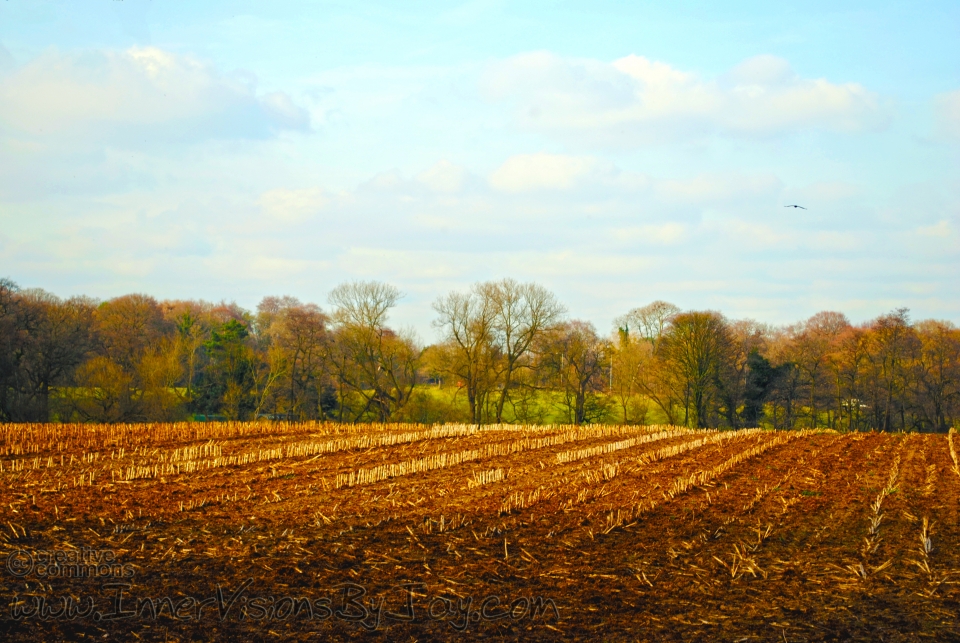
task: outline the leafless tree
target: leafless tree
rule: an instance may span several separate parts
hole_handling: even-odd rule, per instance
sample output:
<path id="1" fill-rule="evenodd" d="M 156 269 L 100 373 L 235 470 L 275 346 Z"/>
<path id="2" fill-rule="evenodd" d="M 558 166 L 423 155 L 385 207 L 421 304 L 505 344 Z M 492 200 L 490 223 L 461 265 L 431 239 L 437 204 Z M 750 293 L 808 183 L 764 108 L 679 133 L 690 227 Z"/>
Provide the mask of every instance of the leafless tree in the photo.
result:
<path id="1" fill-rule="evenodd" d="M 912 401 L 918 413 L 921 425 L 937 431 L 948 431 L 960 407 L 960 329 L 946 321 L 926 320 L 915 325 L 920 347 L 913 368 L 914 372 L 911 378 L 912 388 Z"/>
<path id="2" fill-rule="evenodd" d="M 437 361 L 441 369 L 452 376 L 466 393 L 471 422 L 478 424 L 483 422 L 488 398 L 495 385 L 495 365 L 499 355 L 494 345 L 494 309 L 489 300 L 481 295 L 476 288 L 467 293 L 453 292 L 439 298 L 432 306 L 438 315 L 433 324 L 442 333 L 443 341 L 440 347 Z"/>
<path id="3" fill-rule="evenodd" d="M 494 422 L 502 422 L 504 407 L 516 382 L 517 371 L 525 366 L 524 360 L 536 339 L 559 322 L 566 311 L 551 292 L 536 283 L 521 284 L 509 278 L 500 281 L 483 283 L 476 287 L 477 294 L 484 299 L 491 312 L 493 338 L 500 355 L 498 374 L 500 392 L 495 404 Z"/>
<path id="4" fill-rule="evenodd" d="M 548 371 L 550 383 L 562 393 L 564 406 L 572 423 L 577 424 L 603 420 L 607 416 L 610 400 L 602 394 L 610 362 L 611 347 L 608 342 L 601 340 L 592 324 L 574 319 L 545 334 L 537 349 L 540 358 L 539 365 Z"/>
<path id="5" fill-rule="evenodd" d="M 711 413 L 716 407 L 721 390 L 723 374 L 731 355 L 731 338 L 724 319 L 719 313 L 707 311 L 683 313 L 673 316 L 663 335 L 658 350 L 665 367 L 674 373 L 673 381 L 683 396 L 684 423 L 699 427 L 708 427 L 712 422 Z"/>
<path id="6" fill-rule="evenodd" d="M 264 299 L 258 307 L 257 325 L 264 365 L 258 378 L 258 405 L 255 413 L 260 413 L 271 399 L 274 410 L 301 419 L 322 417 L 324 394 L 327 383 L 329 340 L 327 328 L 328 318 L 317 305 L 303 304 L 293 297 L 273 298 Z"/>
<path id="7" fill-rule="evenodd" d="M 650 342 L 655 350 L 671 318 L 680 313 L 680 309 L 673 304 L 661 300 L 657 300 L 645 306 L 632 309 L 627 313 L 616 319 L 615 323 L 620 329 L 638 336 Z"/>
<path id="8" fill-rule="evenodd" d="M 402 295 L 395 287 L 379 282 L 346 282 L 333 290 L 328 298 L 334 307 L 333 318 L 336 328 L 331 347 L 332 357 L 330 362 L 335 371 L 341 392 L 340 403 L 343 409 L 348 393 L 362 401 L 353 411 L 354 421 L 369 417 L 385 422 L 409 401 L 417 382 L 418 365 L 422 351 L 412 332 L 397 333 L 386 326 L 389 310 L 396 305 Z"/>
<path id="9" fill-rule="evenodd" d="M 81 296 L 64 300 L 39 288 L 19 292 L 19 313 L 23 320 L 25 333 L 21 334 L 18 359 L 19 365 L 22 411 L 29 409 L 29 416 L 38 421 L 48 421 L 50 417 L 50 399 L 52 390 L 58 385 L 66 384 L 73 371 L 82 361 L 91 347 L 91 330 L 95 302 Z"/>

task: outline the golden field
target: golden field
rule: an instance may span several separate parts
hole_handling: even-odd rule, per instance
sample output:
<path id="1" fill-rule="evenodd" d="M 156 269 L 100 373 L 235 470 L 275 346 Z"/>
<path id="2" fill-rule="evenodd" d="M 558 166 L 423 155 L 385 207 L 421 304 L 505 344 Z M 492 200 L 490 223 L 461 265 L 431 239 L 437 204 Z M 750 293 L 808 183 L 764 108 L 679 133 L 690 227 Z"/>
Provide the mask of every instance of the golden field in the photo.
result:
<path id="1" fill-rule="evenodd" d="M 434 640 L 486 638 L 536 640 L 907 640 L 960 638 L 960 523 L 960 477 L 953 435 L 695 430 L 669 426 L 372 425 L 262 422 L 119 425 L 8 424 L 0 427 L 3 626 L 7 640 Z"/>

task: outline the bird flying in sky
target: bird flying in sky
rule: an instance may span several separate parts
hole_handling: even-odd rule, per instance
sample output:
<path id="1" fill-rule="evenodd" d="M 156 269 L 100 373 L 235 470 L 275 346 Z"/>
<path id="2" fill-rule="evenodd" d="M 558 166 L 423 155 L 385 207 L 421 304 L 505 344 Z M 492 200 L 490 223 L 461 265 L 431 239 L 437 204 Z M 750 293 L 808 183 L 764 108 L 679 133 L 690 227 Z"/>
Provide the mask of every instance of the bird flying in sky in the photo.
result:
<path id="1" fill-rule="evenodd" d="M 803 206 L 793 204 L 791 205 L 786 205 L 783 207 L 789 207 L 787 208 L 793 207 L 791 208 L 808 209 Z"/>

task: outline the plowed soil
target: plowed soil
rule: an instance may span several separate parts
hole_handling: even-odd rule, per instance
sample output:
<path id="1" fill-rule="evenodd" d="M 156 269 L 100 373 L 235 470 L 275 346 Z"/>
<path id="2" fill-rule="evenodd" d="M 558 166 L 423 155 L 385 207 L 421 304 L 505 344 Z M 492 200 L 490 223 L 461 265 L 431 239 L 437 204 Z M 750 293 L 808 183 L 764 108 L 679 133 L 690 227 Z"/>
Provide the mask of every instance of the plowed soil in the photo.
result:
<path id="1" fill-rule="evenodd" d="M 715 432 L 663 427 L 484 427 L 356 426 L 276 423 L 131 427 L 0 426 L 0 591 L 3 640 L 272 641 L 276 640 L 877 641 L 960 640 L 960 476 L 947 435 L 759 431 Z"/>

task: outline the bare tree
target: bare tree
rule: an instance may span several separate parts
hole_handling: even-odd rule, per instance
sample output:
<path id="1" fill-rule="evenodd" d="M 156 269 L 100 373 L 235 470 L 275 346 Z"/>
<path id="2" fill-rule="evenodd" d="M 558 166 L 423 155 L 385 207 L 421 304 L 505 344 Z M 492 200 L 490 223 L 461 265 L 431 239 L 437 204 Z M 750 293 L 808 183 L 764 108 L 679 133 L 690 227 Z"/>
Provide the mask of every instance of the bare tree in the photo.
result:
<path id="1" fill-rule="evenodd" d="M 169 331 L 173 332 L 173 325 L 166 321 L 158 302 L 150 296 L 139 294 L 132 294 L 115 298 L 102 304 L 97 308 L 96 317 L 97 336 L 103 353 L 130 373 L 134 372 L 137 364 L 147 350 Z"/>
<path id="2" fill-rule="evenodd" d="M 877 318 L 871 325 L 868 357 L 871 365 L 869 386 L 874 417 L 874 426 L 885 431 L 893 430 L 896 415 L 900 418 L 900 430 L 905 429 L 905 402 L 903 394 L 907 388 L 909 372 L 908 365 L 920 348 L 916 334 L 909 322 L 907 309 L 902 308 Z"/>
<path id="3" fill-rule="evenodd" d="M 452 292 L 436 301 L 433 308 L 439 314 L 434 324 L 443 334 L 444 342 L 445 370 L 456 377 L 466 390 L 472 422 L 480 423 L 486 419 L 499 423 L 503 420 L 505 406 L 515 388 L 520 384 L 519 371 L 530 366 L 530 351 L 535 341 L 545 332 L 558 323 L 565 311 L 553 294 L 534 283 L 521 284 L 509 278 L 499 281 L 474 284 L 469 293 Z"/>
<path id="4" fill-rule="evenodd" d="M 19 391 L 17 374 L 19 370 L 19 363 L 23 355 L 22 345 L 25 334 L 23 333 L 17 284 L 7 278 L 0 278 L 0 421 L 18 421 Z"/>
<path id="5" fill-rule="evenodd" d="M 19 312 L 23 320 L 26 333 L 22 335 L 19 349 L 19 364 L 21 400 L 25 405 L 22 410 L 30 409 L 27 416 L 38 421 L 50 421 L 50 394 L 57 385 L 66 383 L 76 366 L 80 364 L 91 347 L 91 328 L 95 302 L 86 298 L 76 297 L 65 300 L 38 288 L 19 292 Z"/>
<path id="6" fill-rule="evenodd" d="M 845 316 L 836 312 L 825 311 L 816 314 L 805 322 L 790 328 L 791 337 L 789 356 L 797 368 L 800 386 L 805 390 L 810 427 L 815 428 L 819 422 L 819 417 L 823 408 L 832 404 L 834 397 L 829 387 L 831 383 L 830 366 L 831 356 L 835 350 L 839 335 L 851 325 Z"/>
<path id="7" fill-rule="evenodd" d="M 608 411 L 608 400 L 600 393 L 604 390 L 606 369 L 609 365 L 610 345 L 599 338 L 592 324 L 576 320 L 562 324 L 551 332 L 546 333 L 537 349 L 540 359 L 540 365 L 548 370 L 553 385 L 561 391 L 565 407 L 572 422 L 576 424 L 604 420 Z"/>
<path id="8" fill-rule="evenodd" d="M 684 423 L 703 428 L 711 425 L 711 413 L 717 406 L 717 398 L 721 390 L 723 373 L 731 354 L 731 340 L 729 331 L 722 316 L 714 312 L 690 312 L 674 315 L 663 335 L 658 350 L 667 368 L 673 372 L 675 382 L 682 388 L 684 401 Z"/>
<path id="9" fill-rule="evenodd" d="M 680 313 L 680 309 L 673 304 L 661 300 L 657 300 L 645 306 L 635 308 L 615 320 L 616 325 L 628 333 L 632 332 L 636 335 L 650 342 L 655 350 L 671 318 Z"/>
<path id="10" fill-rule="evenodd" d="M 323 416 L 324 393 L 327 386 L 328 319 L 317 305 L 303 304 L 293 297 L 269 298 L 264 299 L 258 307 L 257 325 L 266 364 L 259 376 L 258 386 L 259 392 L 258 414 L 271 398 L 275 410 L 301 419 L 305 417 L 313 419 Z"/>
<path id="11" fill-rule="evenodd" d="M 920 424 L 937 431 L 947 431 L 960 410 L 960 331 L 951 322 L 928 320 L 916 324 L 915 328 L 921 345 L 914 364 L 914 373 L 911 379 L 913 386 L 912 399 L 919 416 Z"/>
<path id="12" fill-rule="evenodd" d="M 443 342 L 439 348 L 438 360 L 440 368 L 454 377 L 466 392 L 471 422 L 478 424 L 483 421 L 488 397 L 495 383 L 495 363 L 498 357 L 494 344 L 494 310 L 488 299 L 481 296 L 476 288 L 468 293 L 453 292 L 439 298 L 433 306 L 438 316 L 432 324 L 443 333 Z"/>
<path id="13" fill-rule="evenodd" d="M 501 356 L 498 370 L 500 393 L 495 403 L 494 422 L 502 422 L 504 406 L 515 383 L 517 370 L 524 367 L 523 358 L 527 355 L 538 336 L 551 328 L 560 321 L 566 311 L 553 294 L 538 284 L 531 283 L 521 284 L 509 278 L 500 281 L 481 284 L 477 287 L 477 294 L 484 299 L 491 310 L 493 337 Z"/>
<path id="14" fill-rule="evenodd" d="M 648 404 L 643 395 L 643 378 L 651 367 L 653 359 L 653 351 L 651 345 L 636 334 L 630 333 L 627 325 L 620 325 L 615 334 L 614 341 L 610 342 L 612 369 L 612 393 L 619 403 L 623 422 L 627 424 L 646 424 Z"/>
<path id="15" fill-rule="evenodd" d="M 422 351 L 411 332 L 398 333 L 386 327 L 389 309 L 395 306 L 401 295 L 395 287 L 379 282 L 351 282 L 340 285 L 331 292 L 329 299 L 335 310 L 333 316 L 336 328 L 331 348 L 333 354 L 331 364 L 335 370 L 341 394 L 340 405 L 344 405 L 348 393 L 360 399 L 361 403 L 353 412 L 355 421 L 371 416 L 384 422 L 408 402 L 416 385 L 418 365 Z"/>
<path id="16" fill-rule="evenodd" d="M 329 295 L 329 301 L 335 308 L 334 318 L 337 324 L 370 329 L 380 329 L 385 328 L 389 310 L 396 306 L 402 295 L 396 287 L 376 281 L 349 282 L 338 285 Z"/>

